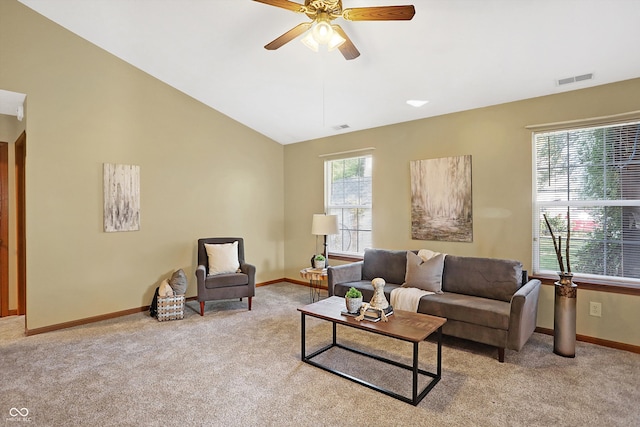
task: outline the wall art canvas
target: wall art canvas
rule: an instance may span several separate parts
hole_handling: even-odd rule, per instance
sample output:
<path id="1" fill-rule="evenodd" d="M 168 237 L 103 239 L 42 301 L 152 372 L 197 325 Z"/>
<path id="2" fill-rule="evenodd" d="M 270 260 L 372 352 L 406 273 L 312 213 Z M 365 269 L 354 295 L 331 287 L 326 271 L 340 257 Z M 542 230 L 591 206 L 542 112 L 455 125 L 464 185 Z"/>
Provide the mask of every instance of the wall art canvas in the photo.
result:
<path id="1" fill-rule="evenodd" d="M 412 239 L 460 242 L 472 242 L 473 237 L 472 216 L 471 155 L 414 161 L 410 161 L 411 185 L 411 203 Z"/>
<path id="2" fill-rule="evenodd" d="M 134 165 L 110 164 L 106 163 L 103 165 L 104 205 L 104 232 L 135 231 L 140 230 L 140 166 Z"/>

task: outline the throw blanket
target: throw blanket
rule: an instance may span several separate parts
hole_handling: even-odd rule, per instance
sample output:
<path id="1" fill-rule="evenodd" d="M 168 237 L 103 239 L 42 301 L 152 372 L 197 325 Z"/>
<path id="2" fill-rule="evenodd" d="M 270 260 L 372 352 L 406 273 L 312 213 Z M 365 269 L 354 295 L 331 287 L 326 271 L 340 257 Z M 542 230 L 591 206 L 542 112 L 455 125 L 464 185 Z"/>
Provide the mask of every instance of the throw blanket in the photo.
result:
<path id="1" fill-rule="evenodd" d="M 432 251 L 428 249 L 420 249 L 417 254 L 423 261 L 427 261 L 432 258 L 436 256 L 441 254 L 442 253 Z"/>
<path id="2" fill-rule="evenodd" d="M 392 290 L 390 295 L 391 303 L 393 309 L 408 311 L 417 312 L 420 299 L 424 296 L 434 294 L 434 292 L 425 291 L 417 288 L 409 287 L 401 287 Z"/>

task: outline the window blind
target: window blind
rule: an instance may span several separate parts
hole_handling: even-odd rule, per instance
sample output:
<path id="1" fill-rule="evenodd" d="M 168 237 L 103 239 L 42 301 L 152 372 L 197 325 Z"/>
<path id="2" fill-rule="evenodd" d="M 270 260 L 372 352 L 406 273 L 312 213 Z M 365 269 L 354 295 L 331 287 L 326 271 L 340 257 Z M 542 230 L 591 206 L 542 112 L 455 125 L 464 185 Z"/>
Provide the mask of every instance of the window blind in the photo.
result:
<path id="1" fill-rule="evenodd" d="M 533 133 L 534 149 L 535 191 L 533 215 L 534 267 L 535 272 L 554 272 L 559 270 L 552 239 L 543 217 L 545 213 L 557 238 L 561 238 L 566 249 L 566 237 L 570 234 L 569 260 L 571 268 L 575 275 L 594 276 L 601 278 L 616 278 L 640 284 L 640 122 L 626 123 L 538 133 Z"/>

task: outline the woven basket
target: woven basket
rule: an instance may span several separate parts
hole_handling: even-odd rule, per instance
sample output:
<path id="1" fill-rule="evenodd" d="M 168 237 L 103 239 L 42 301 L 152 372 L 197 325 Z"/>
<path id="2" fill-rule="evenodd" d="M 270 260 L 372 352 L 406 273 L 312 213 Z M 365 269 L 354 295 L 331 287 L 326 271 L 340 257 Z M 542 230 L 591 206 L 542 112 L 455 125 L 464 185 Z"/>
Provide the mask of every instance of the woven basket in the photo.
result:
<path id="1" fill-rule="evenodd" d="M 176 296 L 162 297 L 158 296 L 157 303 L 157 320 L 159 321 L 178 320 L 183 319 L 184 315 L 185 295 L 174 295 Z"/>

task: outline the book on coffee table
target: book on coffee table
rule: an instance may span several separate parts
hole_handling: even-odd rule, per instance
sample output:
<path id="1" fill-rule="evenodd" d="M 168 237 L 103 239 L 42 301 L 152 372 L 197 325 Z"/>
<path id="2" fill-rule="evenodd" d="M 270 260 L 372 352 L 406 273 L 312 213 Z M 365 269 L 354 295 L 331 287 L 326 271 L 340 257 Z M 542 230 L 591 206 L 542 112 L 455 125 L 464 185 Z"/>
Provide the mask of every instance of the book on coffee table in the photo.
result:
<path id="1" fill-rule="evenodd" d="M 381 320 L 381 312 L 370 308 L 365 311 L 364 321 L 365 320 L 373 322 L 377 322 Z M 343 310 L 340 314 L 351 317 L 356 317 L 360 315 L 360 312 L 353 313 Z M 390 304 L 384 311 L 386 316 L 388 317 L 393 314 L 393 308 Z"/>

